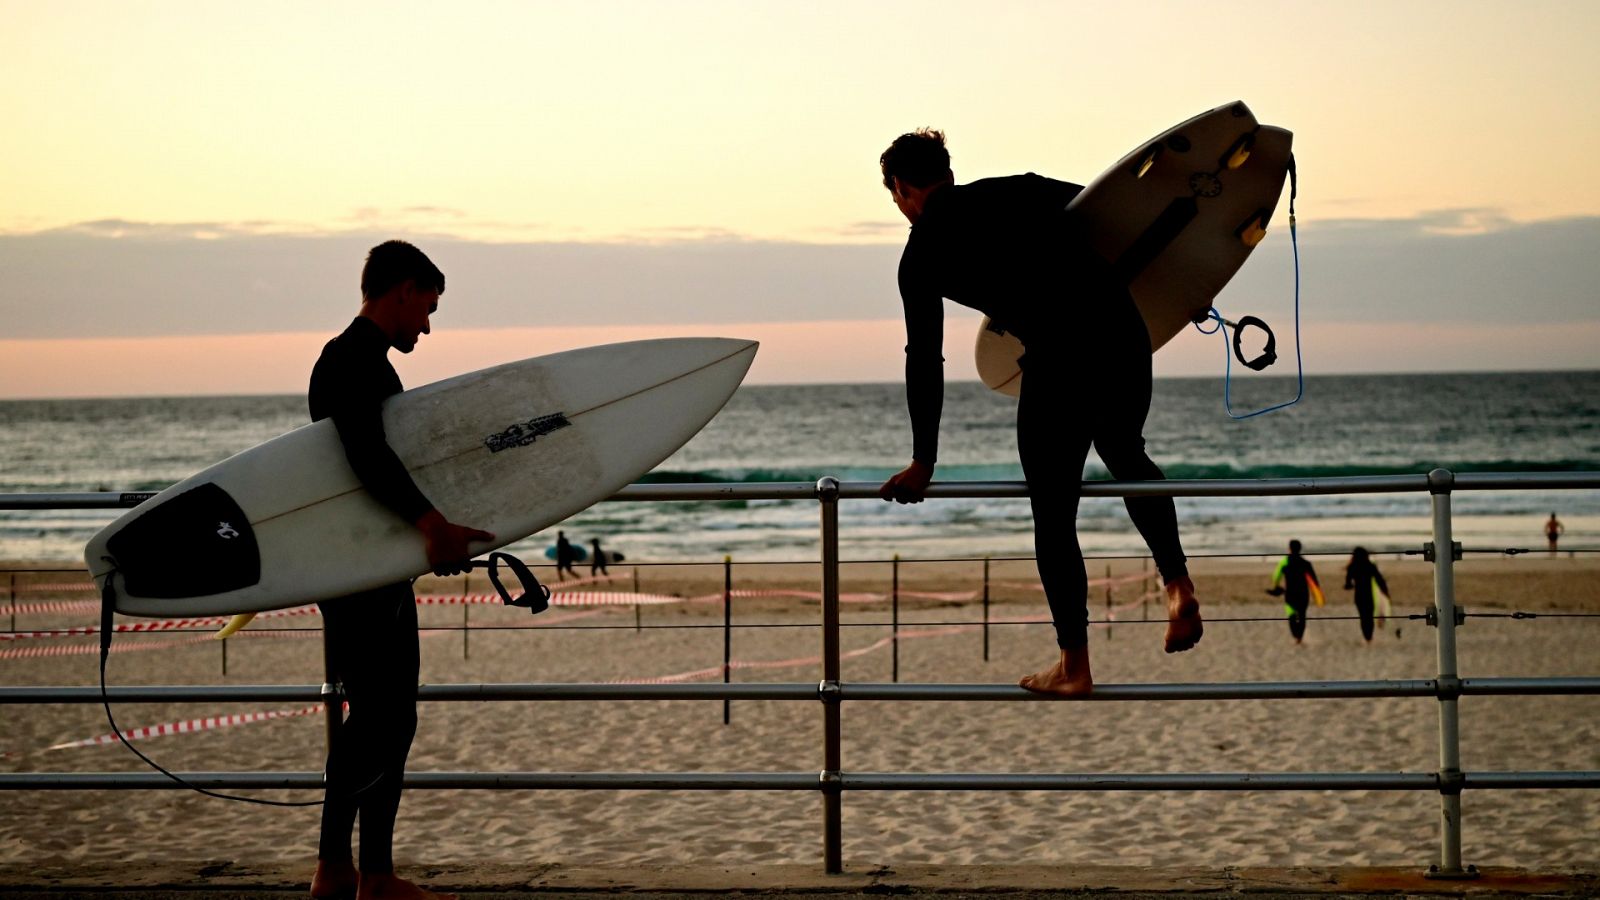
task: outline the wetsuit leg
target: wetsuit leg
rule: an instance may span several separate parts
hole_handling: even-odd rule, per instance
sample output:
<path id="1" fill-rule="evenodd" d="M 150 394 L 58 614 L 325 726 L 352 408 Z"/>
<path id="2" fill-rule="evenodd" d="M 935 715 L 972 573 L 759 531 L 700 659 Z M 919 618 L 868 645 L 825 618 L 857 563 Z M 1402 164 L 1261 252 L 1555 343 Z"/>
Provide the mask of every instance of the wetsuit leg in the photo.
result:
<path id="1" fill-rule="evenodd" d="M 1094 446 L 1113 479 L 1126 481 L 1143 480 L 1164 480 L 1164 473 L 1147 455 L 1142 434 L 1152 396 L 1152 359 L 1148 331 L 1131 298 L 1124 293 L 1120 301 L 1109 304 L 1101 331 L 1096 336 L 1098 378 L 1093 382 L 1091 415 L 1094 431 Z M 1182 550 L 1172 497 L 1127 497 L 1124 502 L 1134 524 L 1150 550 L 1163 580 L 1168 583 L 1187 575 L 1186 558 Z"/>
<path id="2" fill-rule="evenodd" d="M 350 712 L 334 736 L 328 759 L 319 858 L 333 860 L 350 858 L 352 828 L 359 812 L 361 827 L 360 871 L 372 873 L 392 872 L 392 834 L 401 794 L 405 763 L 416 728 L 416 696 L 419 656 L 416 606 L 410 583 L 401 583 L 319 604 L 336 676 L 344 688 Z"/>
<path id="3" fill-rule="evenodd" d="M 1374 598 L 1370 595 L 1363 597 L 1359 593 L 1355 597 L 1355 603 L 1360 619 L 1360 627 L 1365 640 L 1371 641 L 1374 633 Z"/>
<path id="4" fill-rule="evenodd" d="M 1076 518 L 1081 489 L 1081 475 L 1092 436 L 1082 417 L 1062 414 L 1074 392 L 1075 373 L 1057 357 L 1031 352 L 1023 360 L 1024 372 L 1017 414 L 1018 446 L 1024 477 L 1028 485 L 1035 529 L 1036 563 L 1054 623 L 1059 648 L 1076 649 L 1087 644 L 1087 576 L 1076 529 Z"/>
<path id="5" fill-rule="evenodd" d="M 1298 641 L 1302 639 L 1305 633 L 1307 621 L 1307 611 L 1310 600 L 1306 599 L 1299 602 L 1289 601 L 1292 612 L 1288 619 L 1290 633 L 1294 639 Z"/>

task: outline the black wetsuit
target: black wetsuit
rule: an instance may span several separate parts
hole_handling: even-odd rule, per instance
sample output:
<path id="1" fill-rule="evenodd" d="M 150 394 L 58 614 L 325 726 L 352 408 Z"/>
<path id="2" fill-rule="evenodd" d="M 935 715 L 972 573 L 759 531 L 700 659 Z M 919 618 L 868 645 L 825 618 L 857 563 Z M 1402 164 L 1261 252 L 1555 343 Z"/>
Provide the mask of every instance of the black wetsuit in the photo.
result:
<path id="1" fill-rule="evenodd" d="M 1344 588 L 1354 590 L 1354 602 L 1357 607 L 1362 634 L 1366 640 L 1371 641 L 1375 630 L 1374 615 L 1375 599 L 1373 591 L 1374 580 L 1383 593 L 1388 594 L 1386 581 L 1376 566 L 1369 560 L 1353 562 L 1347 567 Z"/>
<path id="2" fill-rule="evenodd" d="M 1158 480 L 1165 476 L 1145 452 L 1142 431 L 1151 398 L 1151 347 L 1148 332 L 1127 290 L 1092 251 L 1064 209 L 1082 186 L 1029 174 L 943 187 L 929 196 L 908 240 L 899 267 L 899 282 L 908 334 L 906 367 L 907 399 L 913 427 L 913 458 L 931 466 L 936 462 L 943 391 L 943 297 L 980 311 L 1021 339 L 1026 348 L 1018 416 L 1018 446 L 1033 509 L 1038 567 L 1062 649 L 1087 643 L 1087 577 L 1075 528 L 1083 468 L 1091 443 L 1115 480 Z M 1171 581 L 1187 574 L 1171 498 L 1130 498 L 1125 502 L 1164 579 Z"/>
<path id="3" fill-rule="evenodd" d="M 1315 572 L 1311 563 L 1298 553 L 1292 553 L 1284 559 L 1282 571 L 1284 581 L 1283 586 L 1285 603 L 1291 610 L 1288 616 L 1288 623 L 1291 634 L 1297 641 L 1303 638 L 1306 629 L 1308 608 L 1310 601 L 1310 590 L 1307 576 L 1315 580 Z"/>
<path id="4" fill-rule="evenodd" d="M 321 603 L 329 663 L 345 692 L 350 712 L 336 732 L 328 755 L 319 852 L 320 859 L 337 861 L 350 858 L 352 830 L 358 813 L 361 821 L 360 871 L 370 873 L 392 872 L 392 832 L 401 794 L 405 763 L 416 728 L 416 692 L 419 669 L 417 617 L 411 582 L 404 581 Z M 383 399 L 403 389 L 387 357 L 390 342 L 374 322 L 358 316 L 346 330 L 327 344 L 312 373 L 308 398 L 312 420 L 333 419 L 351 466 L 369 492 L 407 522 L 414 522 L 432 508 L 386 441 L 380 412 Z"/>

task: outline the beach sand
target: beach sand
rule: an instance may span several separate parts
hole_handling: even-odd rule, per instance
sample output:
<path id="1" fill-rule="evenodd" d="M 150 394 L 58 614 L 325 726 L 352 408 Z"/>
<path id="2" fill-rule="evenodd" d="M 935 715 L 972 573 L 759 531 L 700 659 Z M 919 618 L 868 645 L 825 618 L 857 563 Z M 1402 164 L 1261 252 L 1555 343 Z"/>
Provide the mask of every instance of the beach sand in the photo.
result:
<path id="1" fill-rule="evenodd" d="M 1420 792 L 849 792 L 842 802 L 845 865 L 1424 866 L 1439 854 L 1439 796 Z M 859 772 L 1432 772 L 1438 765 L 1436 700 L 1412 699 L 1102 703 L 848 703 L 843 707 L 844 769 Z M 456 791 L 409 791 L 396 830 L 400 865 L 821 865 L 822 799 L 812 792 Z M 724 726 L 721 702 L 424 703 L 410 771 L 666 771 L 813 772 L 821 768 L 821 707 L 815 702 L 736 701 Z M 1370 647 L 1362 643 L 1337 558 L 1316 558 L 1330 602 L 1313 612 L 1305 645 L 1290 642 L 1279 602 L 1263 594 L 1273 561 L 1199 560 L 1193 565 L 1209 621 L 1203 643 L 1192 653 L 1163 655 L 1159 622 L 1142 623 L 1137 581 L 1115 586 L 1116 623 L 1094 628 L 1091 649 L 1098 683 L 1432 678 L 1438 671 L 1433 630 L 1420 620 L 1392 620 Z M 644 607 L 607 608 L 559 608 L 532 620 L 521 610 L 476 606 L 466 613 L 475 629 L 428 632 L 421 641 L 424 683 L 577 682 L 664 677 L 720 665 L 723 644 L 720 566 L 640 568 L 642 591 L 714 599 Z M 64 866 L 214 860 L 271 866 L 313 860 L 319 810 L 266 808 L 164 790 L 0 792 L 0 865 Z M 1457 567 L 1458 602 L 1470 613 L 1542 612 L 1540 619 L 1470 618 L 1457 635 L 1462 676 L 1595 676 L 1600 619 L 1550 615 L 1600 611 L 1595 558 L 1471 557 Z M 1474 791 L 1463 795 L 1464 862 L 1544 869 L 1596 869 L 1600 794 L 1590 791 Z M 1467 770 L 1600 770 L 1600 697 L 1470 697 L 1460 701 L 1463 767 Z M 321 642 L 312 634 L 316 617 L 263 621 L 228 643 L 226 677 L 216 642 L 113 655 L 110 684 L 304 684 L 322 681 Z M 1050 662 L 1056 650 L 1047 624 L 994 624 L 986 637 L 978 627 L 901 640 L 899 681 L 1007 683 Z M 310 716 L 144 740 L 140 748 L 173 771 L 320 770 L 325 748 L 322 718 Z M 149 771 L 120 744 L 49 751 L 43 748 L 109 731 L 99 705 L 5 706 L 0 771 Z M 733 658 L 748 661 L 803 659 L 821 653 L 816 601 L 769 596 L 734 600 Z M 904 599 L 900 625 L 907 634 L 949 631 L 981 620 L 982 562 L 902 564 L 903 592 L 971 592 L 973 599 Z M 1048 616 L 1029 561 L 994 561 L 990 573 L 991 619 L 1041 621 Z M 0 684 L 95 685 L 95 655 L 0 660 Z M 123 729 L 218 714 L 297 709 L 306 704 L 119 704 L 114 711 Z M 1399 614 L 1419 615 L 1432 600 L 1431 568 L 1417 559 L 1381 558 Z M 816 566 L 734 566 L 738 590 L 818 590 Z M 867 648 L 889 635 L 888 602 L 845 603 L 844 651 Z M 892 650 L 886 646 L 844 660 L 846 681 L 890 681 Z M 816 682 L 821 670 L 814 660 L 787 667 L 738 669 L 734 681 Z M 843 592 L 887 593 L 891 567 L 880 563 L 845 566 Z M 17 629 L 91 623 L 93 612 L 19 615 Z M 423 607 L 424 626 L 459 627 L 463 606 Z M 1092 576 L 1139 574 L 1139 560 L 1090 561 Z M 18 575 L 20 603 L 54 598 L 27 586 L 67 576 Z M 461 579 L 419 587 L 422 594 L 461 592 Z M 174 640 L 175 635 L 121 635 L 117 645 Z M 29 645 L 82 646 L 93 638 L 54 638 Z M 1104 619 L 1104 587 L 1096 587 L 1091 616 Z M 616 589 L 632 589 L 631 568 L 621 567 Z"/>

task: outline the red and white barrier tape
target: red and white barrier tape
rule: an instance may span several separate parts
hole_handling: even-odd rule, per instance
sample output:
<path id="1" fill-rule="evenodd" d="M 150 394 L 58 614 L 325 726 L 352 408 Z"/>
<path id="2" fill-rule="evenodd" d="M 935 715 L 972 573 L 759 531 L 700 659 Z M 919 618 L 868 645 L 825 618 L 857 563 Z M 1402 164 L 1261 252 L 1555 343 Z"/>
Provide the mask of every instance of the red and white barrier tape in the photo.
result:
<path id="1" fill-rule="evenodd" d="M 9 612 L 21 615 L 58 612 L 73 612 L 98 610 L 101 602 L 97 600 L 73 600 L 71 601 L 48 601 L 29 603 L 0 608 L 0 614 Z"/>
<path id="2" fill-rule="evenodd" d="M 623 684 L 647 684 L 678 683 L 716 677 L 723 673 L 723 666 L 718 665 L 686 672 L 641 679 L 618 679 L 606 683 Z M 757 661 L 729 660 L 728 669 L 763 669 L 786 668 L 820 664 L 822 659 L 819 655 L 778 660 Z M 911 631 L 902 630 L 897 637 L 903 639 L 942 636 L 976 630 L 976 625 L 964 625 L 938 629 Z M 896 639 L 892 635 L 865 647 L 839 654 L 841 660 L 858 657 L 890 645 Z"/>
<path id="3" fill-rule="evenodd" d="M 64 656 L 90 655 L 99 654 L 99 644 L 84 644 L 82 645 L 57 645 L 21 647 L 0 649 L 0 660 Z M 110 650 L 114 653 L 132 652 L 162 649 L 196 644 L 211 641 L 210 635 L 166 641 L 113 644 Z"/>
<path id="4" fill-rule="evenodd" d="M 124 730 L 121 735 L 130 741 L 177 734 L 195 733 L 278 719 L 302 717 L 322 713 L 326 707 L 322 704 L 297 710 L 267 711 L 192 719 Z M 119 742 L 117 733 L 108 733 L 89 738 L 57 744 L 45 749 L 56 750 L 88 746 L 96 746 Z"/>

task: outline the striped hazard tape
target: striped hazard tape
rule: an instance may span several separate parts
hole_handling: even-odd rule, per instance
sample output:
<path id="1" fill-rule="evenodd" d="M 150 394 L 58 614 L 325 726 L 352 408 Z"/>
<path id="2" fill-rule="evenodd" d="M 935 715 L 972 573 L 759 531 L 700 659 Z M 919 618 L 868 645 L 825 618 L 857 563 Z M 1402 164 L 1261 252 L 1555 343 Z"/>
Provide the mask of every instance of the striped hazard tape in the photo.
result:
<path id="1" fill-rule="evenodd" d="M 80 645 L 56 645 L 17 647 L 0 649 L 0 660 L 65 656 L 90 655 L 98 654 L 100 650 L 98 644 L 84 644 Z M 210 636 L 195 636 L 187 638 L 163 641 L 113 644 L 110 649 L 112 653 L 137 652 L 185 646 L 211 641 Z"/>
<path id="2" fill-rule="evenodd" d="M 194 733 L 276 719 L 301 717 L 322 712 L 326 707 L 319 705 L 299 710 L 260 712 L 186 720 L 126 730 L 121 733 L 130 741 L 173 734 Z M 723 673 L 723 666 L 719 665 L 691 671 L 641 679 L 619 679 L 604 683 L 619 684 L 656 684 L 679 683 L 717 677 Z M 731 660 L 728 667 L 737 670 L 760 670 L 797 667 L 821 664 L 820 655 L 773 660 Z M 902 640 L 943 636 L 974 631 L 979 626 L 963 625 L 936 629 L 901 631 L 897 637 Z M 46 749 L 53 750 L 103 745 L 118 741 L 114 732 L 54 745 Z M 889 646 L 894 640 L 893 636 L 883 638 L 867 646 L 840 654 L 842 660 L 863 656 Z M 83 648 L 93 651 L 98 648 Z"/>
<path id="3" fill-rule="evenodd" d="M 195 733 L 278 719 L 295 718 L 319 714 L 325 711 L 325 705 L 319 704 L 304 709 L 247 713 L 183 720 L 121 731 L 122 736 L 130 741 L 179 734 Z M 119 741 L 117 733 L 107 733 L 88 738 L 52 745 L 46 750 L 57 750 L 111 744 Z"/>

